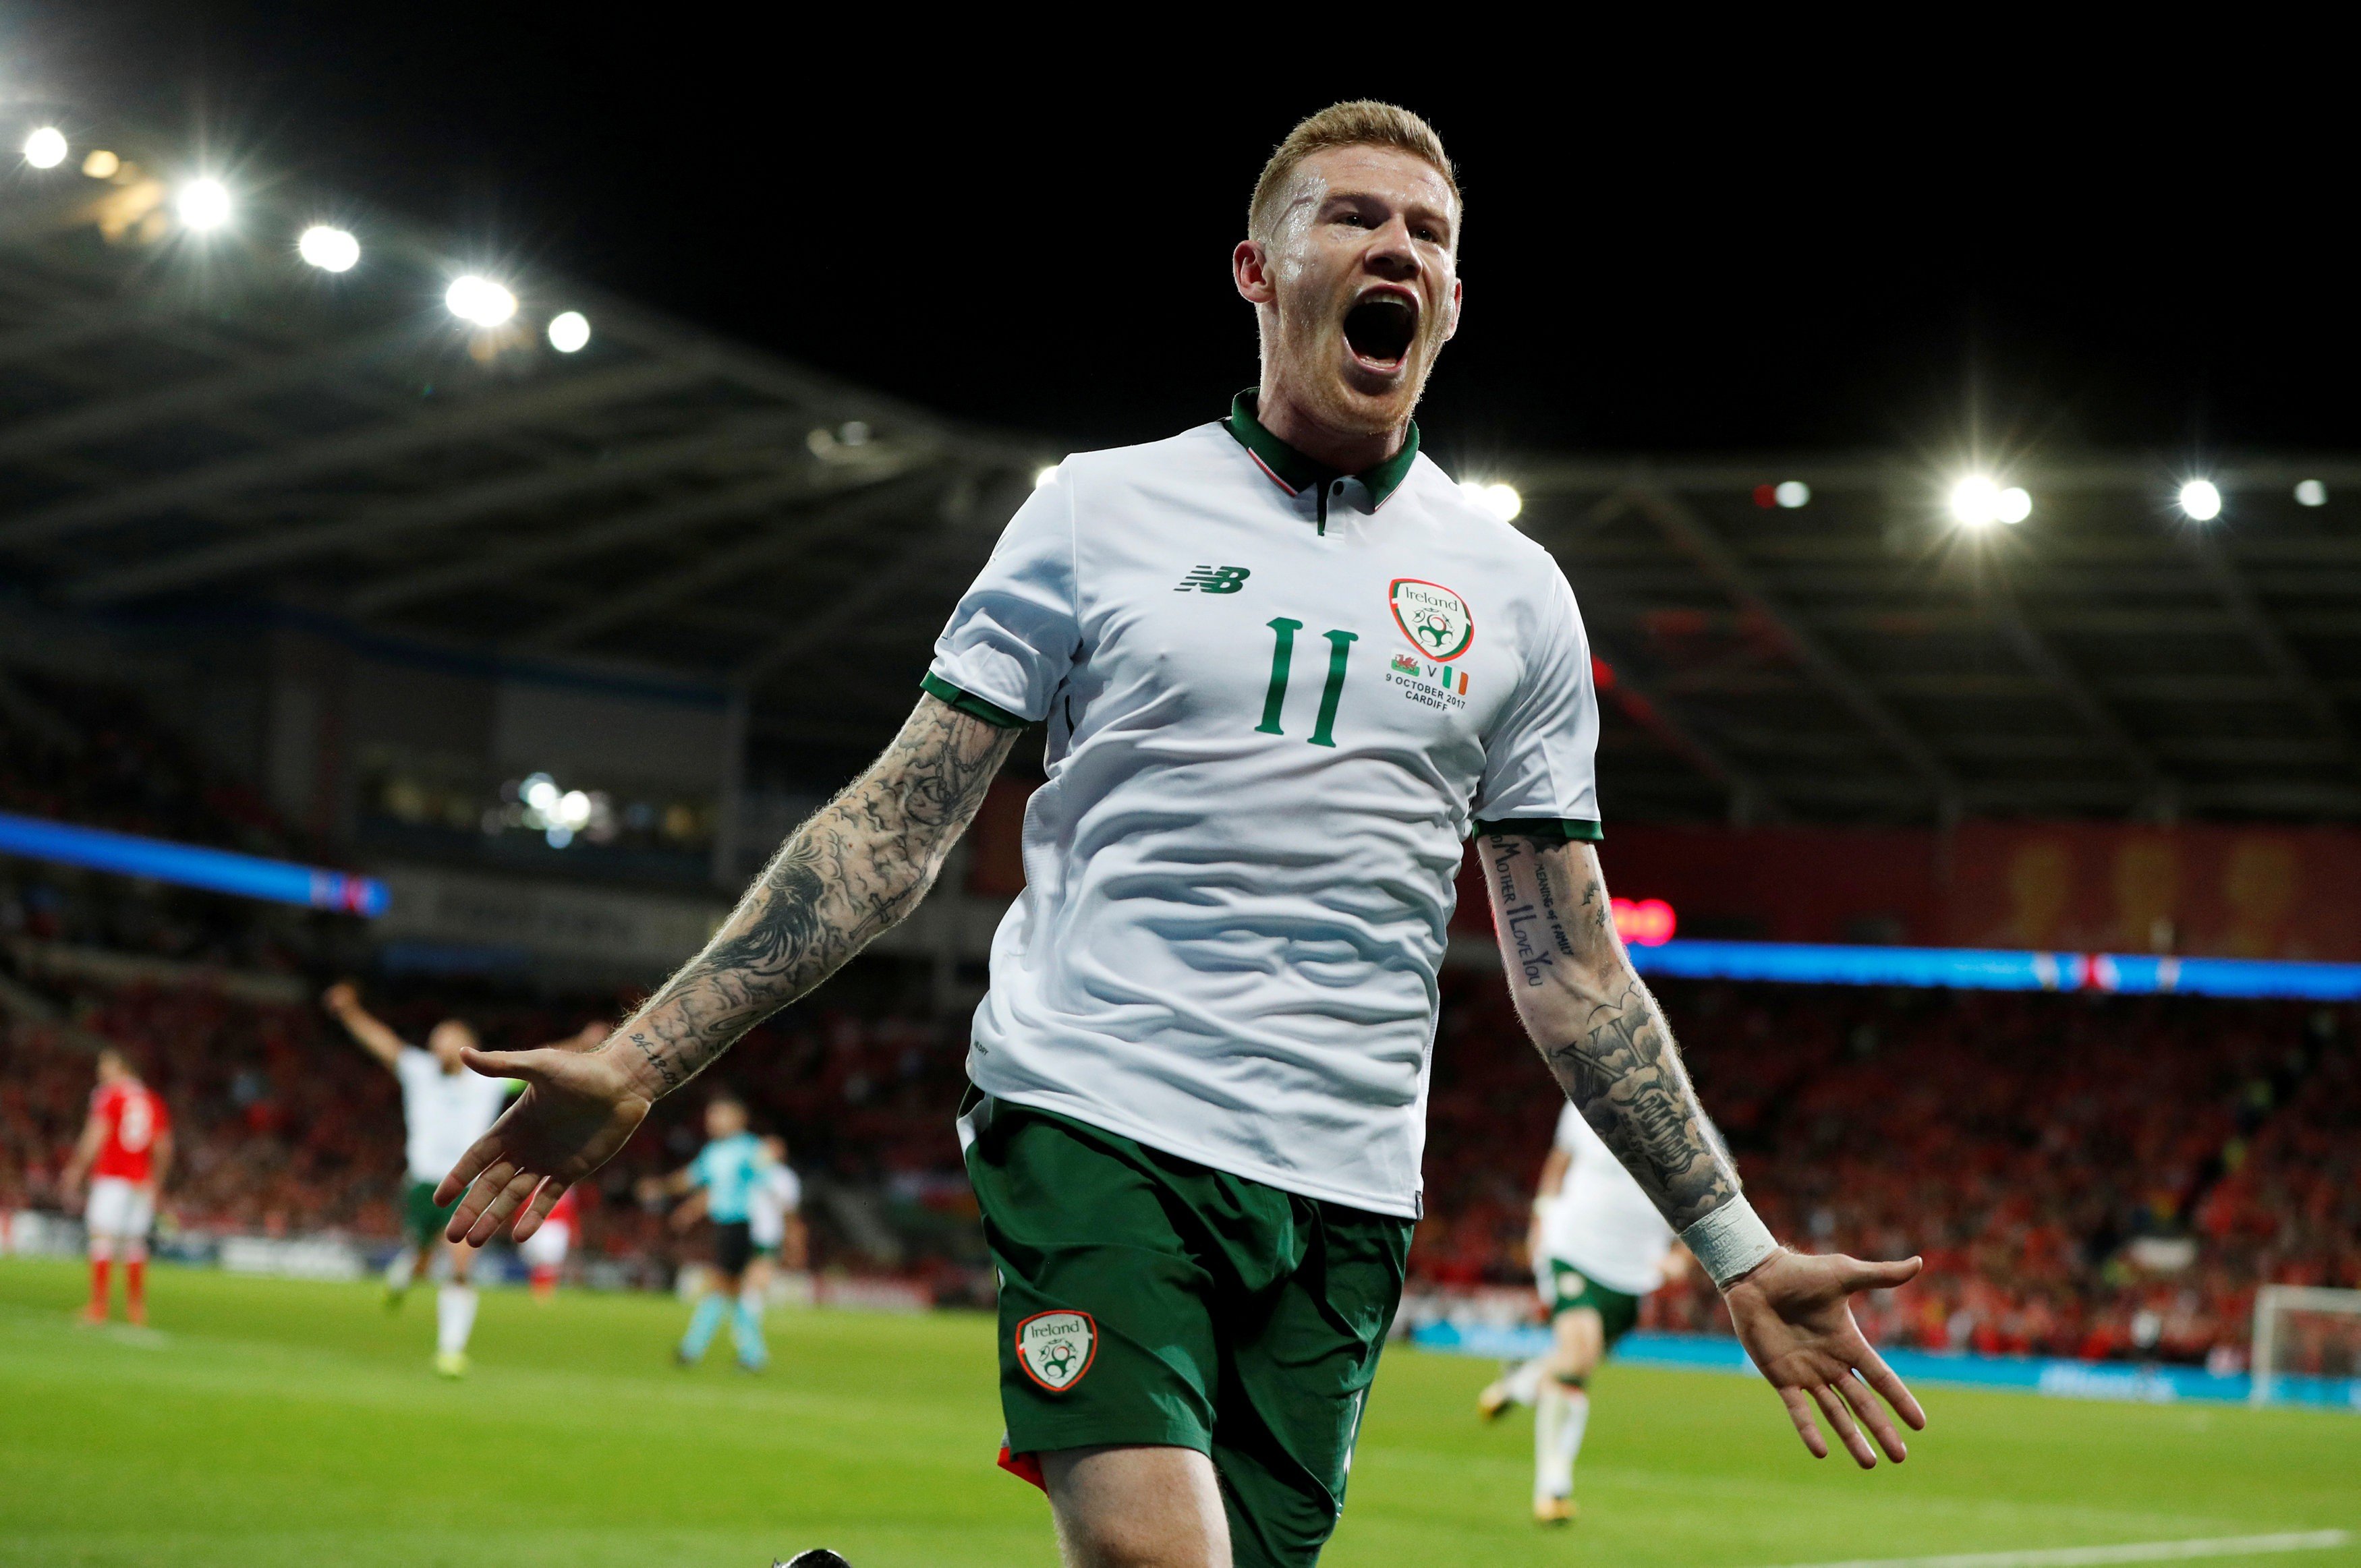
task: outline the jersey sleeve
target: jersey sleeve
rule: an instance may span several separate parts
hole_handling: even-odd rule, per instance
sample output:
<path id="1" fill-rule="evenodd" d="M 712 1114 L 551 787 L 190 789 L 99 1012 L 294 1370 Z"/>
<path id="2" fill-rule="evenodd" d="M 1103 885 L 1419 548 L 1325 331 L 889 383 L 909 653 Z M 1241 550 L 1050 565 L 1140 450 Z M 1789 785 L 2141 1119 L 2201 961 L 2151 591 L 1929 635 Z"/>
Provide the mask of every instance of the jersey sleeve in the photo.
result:
<path id="1" fill-rule="evenodd" d="M 706 1188 L 710 1186 L 713 1179 L 712 1146 L 708 1145 L 694 1157 L 687 1168 L 687 1179 L 691 1186 L 697 1188 Z"/>
<path id="2" fill-rule="evenodd" d="M 1016 729 L 1046 718 L 1082 641 L 1074 588 L 1072 487 L 1062 472 L 1035 490 L 1012 518 L 988 562 L 956 607 L 936 644 L 935 657 L 921 685 L 936 697 L 995 724 Z"/>
<path id="3" fill-rule="evenodd" d="M 1519 690 L 1489 743 L 1473 811 L 1476 833 L 1595 841 L 1602 838 L 1594 770 L 1600 719 L 1588 646 L 1573 595 L 1562 574 L 1552 570 L 1549 595 L 1541 607 L 1532 649 Z"/>

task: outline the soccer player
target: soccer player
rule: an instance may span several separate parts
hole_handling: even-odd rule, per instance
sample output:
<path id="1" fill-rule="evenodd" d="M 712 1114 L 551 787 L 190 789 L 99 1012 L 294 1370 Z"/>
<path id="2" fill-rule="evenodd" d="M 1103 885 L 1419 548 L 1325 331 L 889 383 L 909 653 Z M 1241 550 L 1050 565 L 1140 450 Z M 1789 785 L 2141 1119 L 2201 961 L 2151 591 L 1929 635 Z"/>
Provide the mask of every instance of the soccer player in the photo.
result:
<path id="1" fill-rule="evenodd" d="M 529 1269 L 530 1287 L 534 1301 L 544 1305 L 554 1300 L 560 1275 L 579 1222 L 578 1190 L 569 1189 L 537 1232 L 518 1246 L 519 1255 Z"/>
<path id="2" fill-rule="evenodd" d="M 1312 1564 L 1336 1524 L 1366 1395 L 1397 1302 L 1415 1218 L 1437 979 L 1465 838 L 1475 835 L 1511 991 L 1552 1073 L 1724 1291 L 1739 1334 L 1813 1453 L 1828 1452 L 1814 1409 L 1863 1467 L 1906 1452 L 1883 1396 L 1913 1428 L 1925 1418 L 1852 1321 L 1849 1293 L 1902 1283 L 1918 1267 L 1785 1252 L 1749 1206 L 1657 1007 L 1617 938 L 1597 856 L 1596 696 L 1576 599 L 1551 556 L 1470 498 L 1422 452 L 1411 412 L 1437 354 L 1459 326 L 1461 203 L 1450 159 L 1423 120 L 1385 104 L 1346 103 L 1297 125 L 1262 170 L 1231 265 L 1260 332 L 1261 378 L 1218 419 L 1148 445 L 1070 456 L 1024 502 L 941 636 L 915 712 L 879 760 L 792 835 L 712 940 L 595 1052 L 469 1053 L 469 1063 L 531 1086 L 437 1192 L 462 1200 L 450 1235 L 523 1232 L 758 1020 L 809 991 L 920 901 L 1025 726 L 1047 724 L 1047 778 L 1026 811 L 1026 888 L 994 938 L 989 991 L 974 1017 L 962 1135 L 1001 1291 L 1000 1377 L 1008 1465 L 1044 1483 L 1069 1563 L 1173 1568 Z M 1170 238 L 1129 222 L 1060 241 L 1104 253 Z"/>
<path id="3" fill-rule="evenodd" d="M 406 1175 L 402 1201 L 408 1244 L 386 1273 L 387 1305 L 397 1308 L 438 1246 L 448 1255 L 448 1277 L 438 1291 L 436 1370 L 445 1377 L 462 1377 L 467 1369 L 467 1351 L 478 1309 L 478 1296 L 469 1280 L 478 1247 L 445 1242 L 441 1234 L 454 1211 L 433 1197 L 438 1176 L 496 1121 L 511 1091 L 506 1081 L 467 1071 L 462 1054 L 478 1044 L 471 1025 L 454 1017 L 434 1024 L 423 1050 L 407 1043 L 361 1005 L 356 987 L 341 981 L 324 993 L 323 1003 L 363 1047 L 392 1071 L 401 1085 L 406 1133 Z M 593 1024 L 563 1044 L 585 1049 L 605 1036 L 605 1025 Z"/>
<path id="4" fill-rule="evenodd" d="M 543 1226 L 517 1247 L 520 1258 L 527 1266 L 531 1294 L 536 1304 L 547 1305 L 554 1301 L 562 1269 L 580 1223 L 579 1190 L 570 1189 L 550 1212 Z M 586 1026 L 580 1037 L 594 1041 L 603 1037 L 607 1025 L 596 1022 Z M 503 1079 L 503 1089 L 510 1099 L 523 1091 L 522 1081 Z"/>
<path id="5" fill-rule="evenodd" d="M 785 1140 L 774 1134 L 762 1139 L 771 1161 L 748 1196 L 748 1218 L 752 1254 L 741 1296 L 742 1308 L 752 1312 L 758 1332 L 774 1273 L 781 1264 L 792 1270 L 802 1270 L 807 1264 L 807 1229 L 800 1214 L 801 1179 L 788 1164 Z"/>
<path id="6" fill-rule="evenodd" d="M 1636 1323 L 1642 1298 L 1686 1269 L 1687 1255 L 1653 1202 L 1573 1105 L 1563 1108 L 1535 1196 L 1531 1248 L 1537 1285 L 1551 1323 L 1554 1347 L 1489 1385 L 1479 1397 L 1479 1412 L 1494 1420 L 1511 1403 L 1532 1405 L 1536 1409 L 1534 1517 L 1540 1523 L 1565 1523 L 1574 1519 L 1573 1474 L 1588 1416 L 1587 1377 L 1607 1352 Z"/>
<path id="7" fill-rule="evenodd" d="M 714 1277 L 702 1294 L 675 1355 L 679 1365 L 689 1366 L 700 1360 L 726 1313 L 731 1317 L 733 1345 L 741 1370 L 759 1373 L 769 1362 L 761 1325 L 761 1312 L 744 1289 L 754 1248 L 749 1215 L 752 1196 L 772 1172 L 772 1156 L 763 1141 L 749 1131 L 743 1102 L 725 1093 L 709 1098 L 704 1113 L 708 1142 L 688 1166 L 655 1181 L 655 1189 L 676 1196 L 694 1193 L 672 1216 L 675 1228 L 686 1231 L 701 1214 L 711 1219 L 714 1228 Z"/>
<path id="8" fill-rule="evenodd" d="M 91 1298 L 82 1316 L 91 1323 L 104 1323 L 110 1315 L 109 1277 L 112 1260 L 119 1252 L 124 1261 L 126 1318 L 134 1325 L 146 1324 L 145 1271 L 156 1200 L 171 1164 L 173 1146 L 169 1114 L 162 1100 L 142 1082 L 120 1050 L 109 1047 L 99 1052 L 91 1111 L 61 1179 L 69 1197 L 78 1191 L 86 1170 L 91 1178 L 85 1213 L 91 1275 Z"/>

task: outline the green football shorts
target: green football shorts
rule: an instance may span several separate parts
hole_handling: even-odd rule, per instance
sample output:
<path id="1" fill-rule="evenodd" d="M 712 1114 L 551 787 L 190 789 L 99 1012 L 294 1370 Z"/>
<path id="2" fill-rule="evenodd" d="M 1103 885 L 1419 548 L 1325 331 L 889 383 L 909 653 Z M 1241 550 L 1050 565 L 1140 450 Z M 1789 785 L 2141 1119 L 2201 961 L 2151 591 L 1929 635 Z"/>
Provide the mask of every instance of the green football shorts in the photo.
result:
<path id="1" fill-rule="evenodd" d="M 1585 1307 L 1599 1313 L 1603 1329 L 1602 1350 L 1611 1347 L 1636 1325 L 1642 1298 L 1606 1288 L 1562 1259 L 1547 1259 L 1550 1288 L 1544 1294 L 1549 1298 L 1549 1314 L 1552 1319 L 1564 1312 Z"/>
<path id="2" fill-rule="evenodd" d="M 1175 1157 L 1062 1116 L 971 1094 L 965 1122 L 974 1135 L 966 1159 L 999 1275 L 1000 1379 L 1006 1430 L 1003 1465 L 1039 1484 L 1038 1453 L 1094 1445 L 1176 1445 L 1210 1454 L 1221 1480 L 1237 1568 L 1310 1568 L 1336 1525 L 1365 1399 L 1400 1299 L 1413 1223 L 1302 1197 Z"/>
<path id="3" fill-rule="evenodd" d="M 437 1206 L 432 1199 L 438 1182 L 407 1180 L 403 1191 L 403 1209 L 405 1228 L 412 1243 L 423 1249 L 430 1249 L 442 1238 L 445 1230 L 458 1206 L 459 1199 L 447 1206 Z"/>

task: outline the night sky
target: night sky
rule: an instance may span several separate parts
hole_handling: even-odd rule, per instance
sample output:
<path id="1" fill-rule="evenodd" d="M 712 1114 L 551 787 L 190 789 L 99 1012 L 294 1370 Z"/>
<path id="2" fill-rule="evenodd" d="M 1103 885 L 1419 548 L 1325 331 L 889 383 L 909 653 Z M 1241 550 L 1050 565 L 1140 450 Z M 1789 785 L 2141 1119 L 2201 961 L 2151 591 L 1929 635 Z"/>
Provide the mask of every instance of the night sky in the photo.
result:
<path id="1" fill-rule="evenodd" d="M 1350 51 L 1240 35 L 1194 65 L 1180 51 L 1224 41 L 1210 26 L 1080 56 L 1050 27 L 947 39 L 906 8 L 851 14 L 873 30 L 841 34 L 793 9 L 756 26 L 694 7 L 40 3 L 0 5 L 0 92 L 52 91 L 380 203 L 533 265 L 565 269 L 699 323 L 936 408 L 1081 447 L 1155 437 L 1211 416 L 1254 375 L 1252 323 L 1225 270 L 1258 161 L 1299 115 L 1356 92 L 1406 103 L 1435 121 L 1460 163 L 1470 205 L 1463 257 L 1468 310 L 1421 416 L 1446 465 L 1518 447 L 1581 452 L 1948 448 L 1971 433 L 2036 451 L 2349 450 L 2355 445 L 2356 269 L 2334 225 L 2350 178 L 2327 167 L 2347 133 L 2297 124 L 2285 105 L 2308 103 L 2298 57 L 2268 115 L 2227 99 L 2202 49 L 2171 66 L 2057 62 L 2045 81 L 2002 48 L 1937 69 L 1915 49 L 1881 64 L 1800 38 L 1698 58 L 1701 40 L 1445 36 Z"/>

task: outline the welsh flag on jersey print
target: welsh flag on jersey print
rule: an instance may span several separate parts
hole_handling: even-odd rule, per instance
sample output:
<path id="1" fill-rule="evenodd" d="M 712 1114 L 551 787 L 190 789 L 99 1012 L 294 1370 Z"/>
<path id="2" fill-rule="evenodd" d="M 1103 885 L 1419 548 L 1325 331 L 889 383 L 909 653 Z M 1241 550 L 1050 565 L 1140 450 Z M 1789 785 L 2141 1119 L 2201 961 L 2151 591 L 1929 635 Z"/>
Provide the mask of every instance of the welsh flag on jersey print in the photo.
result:
<path id="1" fill-rule="evenodd" d="M 1455 672 L 1447 667 L 1424 663 L 1409 655 L 1397 653 L 1390 659 L 1393 671 L 1439 686 L 1465 696 L 1468 689 L 1468 680 L 1465 672 Z"/>

